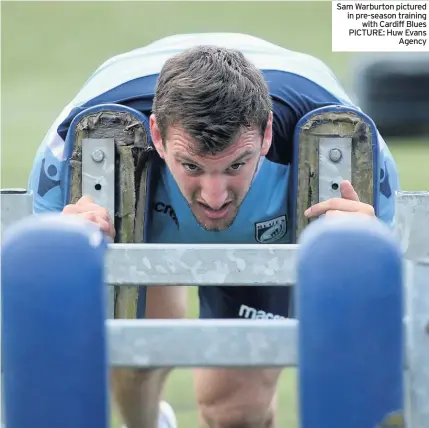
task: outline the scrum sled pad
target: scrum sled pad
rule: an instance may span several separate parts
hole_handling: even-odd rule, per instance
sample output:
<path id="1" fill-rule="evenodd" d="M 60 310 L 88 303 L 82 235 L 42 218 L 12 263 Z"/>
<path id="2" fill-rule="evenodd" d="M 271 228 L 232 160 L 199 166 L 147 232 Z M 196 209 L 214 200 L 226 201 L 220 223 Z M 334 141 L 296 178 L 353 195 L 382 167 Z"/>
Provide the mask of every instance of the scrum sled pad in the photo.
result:
<path id="1" fill-rule="evenodd" d="M 293 158 L 291 176 L 292 191 L 291 195 L 292 215 L 294 227 L 293 234 L 293 242 L 297 242 L 301 233 L 311 220 L 307 219 L 304 215 L 305 210 L 316 203 L 341 196 L 339 186 L 341 180 L 349 180 L 352 184 L 362 202 L 371 204 L 378 215 L 379 166 L 378 162 L 379 144 L 377 131 L 374 123 L 370 118 L 359 110 L 348 107 L 334 105 L 317 109 L 304 116 L 298 123 L 295 130 L 293 148 Z"/>
<path id="2" fill-rule="evenodd" d="M 136 110 L 116 104 L 104 104 L 91 107 L 78 114 L 71 123 L 66 139 L 67 168 L 65 182 L 65 203 L 76 203 L 83 194 L 92 196 L 96 203 L 106 208 L 114 221 L 116 232 L 115 243 L 143 243 L 145 238 L 144 222 L 146 209 L 146 197 L 150 160 L 154 150 L 150 144 L 150 135 L 148 119 Z M 144 309 L 145 289 L 131 286 L 114 287 L 114 318 L 137 318 L 140 304 Z"/>

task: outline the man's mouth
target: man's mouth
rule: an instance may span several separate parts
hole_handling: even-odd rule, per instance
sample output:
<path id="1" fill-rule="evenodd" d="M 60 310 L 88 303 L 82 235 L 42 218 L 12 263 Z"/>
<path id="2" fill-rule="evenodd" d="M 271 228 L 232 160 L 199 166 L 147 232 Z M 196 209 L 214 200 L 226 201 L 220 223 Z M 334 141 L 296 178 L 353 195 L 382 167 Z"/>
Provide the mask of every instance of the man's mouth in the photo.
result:
<path id="1" fill-rule="evenodd" d="M 203 210 L 206 216 L 211 219 L 219 219 L 225 216 L 227 213 L 231 204 L 231 202 L 225 203 L 220 209 L 214 210 L 207 205 L 199 202 L 198 203 Z"/>

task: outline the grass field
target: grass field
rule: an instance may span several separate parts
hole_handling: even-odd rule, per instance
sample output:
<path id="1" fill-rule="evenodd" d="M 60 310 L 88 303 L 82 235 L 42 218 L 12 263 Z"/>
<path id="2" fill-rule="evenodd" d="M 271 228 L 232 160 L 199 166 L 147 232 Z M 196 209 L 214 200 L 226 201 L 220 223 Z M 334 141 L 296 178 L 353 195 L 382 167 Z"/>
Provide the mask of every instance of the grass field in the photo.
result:
<path id="1" fill-rule="evenodd" d="M 111 56 L 146 44 L 161 37 L 177 33 L 222 31 L 247 33 L 258 36 L 291 49 L 298 50 L 317 56 L 331 67 L 346 87 L 351 85 L 350 67 L 351 54 L 331 53 L 331 2 L 221 2 L 217 3 L 199 2 L 180 3 L 122 2 L 2 2 L 2 33 L 1 166 L 1 187 L 25 186 L 35 152 L 48 128 L 62 109 L 76 93 L 96 67 Z M 414 190 L 429 189 L 429 140 L 423 141 L 406 140 L 388 141 L 398 165 L 403 189 Z M 176 370 L 169 380 L 165 397 L 173 404 L 178 415 L 180 427 L 196 428 L 196 418 L 192 379 L 188 370 Z M 295 370 L 285 370 L 279 386 L 279 427 L 296 428 L 296 415 Z M 195 289 L 191 289 L 189 304 L 189 317 L 197 317 L 197 302 Z"/>

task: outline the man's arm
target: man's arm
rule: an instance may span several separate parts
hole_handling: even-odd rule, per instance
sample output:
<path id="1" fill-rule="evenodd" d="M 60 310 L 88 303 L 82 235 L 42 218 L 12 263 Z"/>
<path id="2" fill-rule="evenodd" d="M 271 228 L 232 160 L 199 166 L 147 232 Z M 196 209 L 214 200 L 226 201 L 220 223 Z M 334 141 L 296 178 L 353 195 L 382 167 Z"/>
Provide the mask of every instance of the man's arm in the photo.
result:
<path id="1" fill-rule="evenodd" d="M 112 219 L 111 220 L 108 211 L 104 208 L 95 204 L 90 197 L 84 196 L 75 204 L 70 204 L 66 205 L 64 202 L 64 173 L 65 161 L 60 161 L 46 146 L 42 145 L 38 151 L 30 174 L 28 187 L 33 193 L 33 214 L 39 214 L 45 212 L 60 212 L 66 215 L 77 215 L 96 224 L 114 240 L 115 232 Z"/>
<path id="2" fill-rule="evenodd" d="M 273 101 L 273 111 L 274 115 L 273 126 L 273 143 L 267 157 L 274 162 L 285 163 L 292 163 L 293 137 L 296 125 L 303 116 L 321 107 L 341 104 L 347 109 L 347 105 L 342 102 L 323 88 L 299 76 L 277 75 L 272 75 L 271 85 L 276 95 Z M 380 149 L 379 156 L 380 179 L 379 196 L 379 210 L 377 217 L 390 226 L 394 227 L 395 211 L 395 193 L 400 187 L 397 166 L 389 149 L 379 133 L 378 137 Z M 344 193 L 342 202 L 334 198 L 324 203 L 314 205 L 310 216 L 317 216 L 325 214 L 329 211 L 335 211 L 356 212 L 371 215 L 371 208 L 360 202 L 357 197 L 350 197 L 346 195 L 354 193 L 352 188 L 349 192 L 347 183 L 343 183 Z M 349 106 L 354 109 L 360 107 L 353 105 Z M 293 81 L 296 85 L 290 85 Z M 275 81 L 278 76 L 279 81 Z M 276 82 L 277 86 L 273 87 Z"/>

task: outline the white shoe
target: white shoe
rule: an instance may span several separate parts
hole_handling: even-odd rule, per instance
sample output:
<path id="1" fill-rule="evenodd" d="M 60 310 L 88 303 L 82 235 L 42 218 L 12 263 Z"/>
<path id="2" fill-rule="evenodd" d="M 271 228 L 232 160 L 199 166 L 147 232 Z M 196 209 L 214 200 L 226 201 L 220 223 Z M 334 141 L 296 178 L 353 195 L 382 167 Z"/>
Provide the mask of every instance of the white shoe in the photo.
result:
<path id="1" fill-rule="evenodd" d="M 160 403 L 159 410 L 159 415 L 157 428 L 177 428 L 177 420 L 174 411 L 172 407 L 169 403 L 165 401 L 161 401 Z M 123 426 L 123 428 L 128 428 L 125 426 Z"/>
<path id="2" fill-rule="evenodd" d="M 177 420 L 175 414 L 175 413 L 172 407 L 169 403 L 165 401 L 161 401 L 160 404 L 160 409 L 159 413 L 158 426 L 157 428 L 177 428 Z"/>

